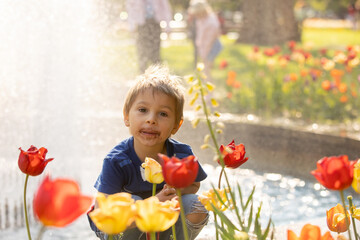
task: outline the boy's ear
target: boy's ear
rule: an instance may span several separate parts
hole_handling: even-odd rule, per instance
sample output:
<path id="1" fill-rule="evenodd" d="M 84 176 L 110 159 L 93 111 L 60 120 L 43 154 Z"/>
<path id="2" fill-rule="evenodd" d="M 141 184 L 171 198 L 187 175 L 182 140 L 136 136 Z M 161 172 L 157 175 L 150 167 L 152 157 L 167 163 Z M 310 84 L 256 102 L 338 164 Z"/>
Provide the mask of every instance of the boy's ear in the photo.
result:
<path id="1" fill-rule="evenodd" d="M 171 133 L 172 133 L 173 136 L 177 131 L 178 131 L 181 126 L 183 122 L 183 120 L 182 118 L 179 122 L 179 124 L 175 126 Z"/>
<path id="2" fill-rule="evenodd" d="M 126 127 L 129 127 L 130 125 L 129 118 L 128 113 L 127 115 L 124 111 L 123 113 L 124 117 L 124 122 Z"/>

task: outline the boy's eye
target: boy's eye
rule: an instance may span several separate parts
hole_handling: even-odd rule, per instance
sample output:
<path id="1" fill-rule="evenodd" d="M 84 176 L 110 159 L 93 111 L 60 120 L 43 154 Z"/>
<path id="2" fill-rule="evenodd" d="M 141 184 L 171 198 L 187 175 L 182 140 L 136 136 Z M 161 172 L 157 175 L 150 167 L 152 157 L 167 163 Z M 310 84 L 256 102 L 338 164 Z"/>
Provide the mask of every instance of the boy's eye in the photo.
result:
<path id="1" fill-rule="evenodd" d="M 148 111 L 144 108 L 139 108 L 139 110 L 138 108 L 139 112 L 144 112 Z"/>
<path id="2" fill-rule="evenodd" d="M 160 115 L 160 116 L 167 117 L 169 115 L 165 112 L 161 112 Z"/>

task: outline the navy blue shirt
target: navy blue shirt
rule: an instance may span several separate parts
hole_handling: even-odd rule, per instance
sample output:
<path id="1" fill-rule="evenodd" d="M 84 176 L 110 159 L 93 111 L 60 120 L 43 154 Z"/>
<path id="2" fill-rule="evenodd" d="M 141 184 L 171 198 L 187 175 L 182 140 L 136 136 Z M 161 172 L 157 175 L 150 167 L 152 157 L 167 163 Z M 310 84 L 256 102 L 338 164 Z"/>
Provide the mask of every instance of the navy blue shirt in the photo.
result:
<path id="1" fill-rule="evenodd" d="M 142 176 L 143 169 L 141 166 L 142 163 L 135 152 L 133 145 L 134 139 L 131 137 L 121 142 L 111 150 L 109 154 L 105 157 L 102 170 L 94 186 L 101 193 L 112 194 L 122 192 L 127 192 L 145 198 L 152 196 L 152 184 L 146 181 Z M 170 138 L 165 141 L 168 156 L 175 156 L 180 159 L 184 158 L 190 155 L 194 155 L 190 146 Z M 199 182 L 205 179 L 207 175 L 204 171 L 199 163 L 199 169 L 195 182 Z M 157 185 L 157 190 L 161 190 L 166 182 Z"/>

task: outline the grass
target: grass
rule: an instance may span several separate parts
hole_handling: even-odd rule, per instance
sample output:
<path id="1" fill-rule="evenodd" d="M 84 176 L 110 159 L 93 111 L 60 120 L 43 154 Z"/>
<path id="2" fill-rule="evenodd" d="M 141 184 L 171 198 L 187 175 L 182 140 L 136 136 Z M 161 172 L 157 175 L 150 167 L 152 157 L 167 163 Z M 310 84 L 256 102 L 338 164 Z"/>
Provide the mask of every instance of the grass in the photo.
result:
<path id="1" fill-rule="evenodd" d="M 335 49 L 342 49 L 349 45 L 355 45 L 360 43 L 360 31 L 355 31 L 348 29 L 330 29 L 304 28 L 302 34 L 302 45 L 320 49 L 322 48 Z M 176 74 L 183 75 L 191 74 L 193 71 L 193 48 L 190 40 L 185 40 L 180 43 L 172 45 L 172 44 L 162 49 L 162 56 L 164 60 Z M 230 39 L 225 36 L 222 36 L 221 41 L 224 46 L 224 48 L 215 61 L 215 66 L 218 66 L 219 62 L 224 59 L 231 63 L 233 69 L 241 71 L 245 66 L 244 61 L 248 61 L 245 56 L 251 49 L 253 45 L 243 44 L 237 44 L 234 39 Z M 215 67 L 212 72 L 214 79 L 223 78 L 223 74 Z"/>
<path id="2" fill-rule="evenodd" d="M 360 43 L 360 31 L 356 31 L 349 29 L 333 29 L 327 28 L 323 29 L 309 28 L 305 28 L 302 34 L 302 41 L 305 43 L 311 43 L 315 45 L 313 46 L 320 47 L 334 47 L 350 45 L 355 45 Z"/>
<path id="3" fill-rule="evenodd" d="M 341 81 L 347 84 L 348 90 L 345 94 L 337 89 L 330 91 L 325 91 L 320 83 L 325 80 L 333 81 L 329 70 L 325 71 L 319 62 L 324 57 L 319 54 L 321 49 L 327 49 L 327 58 L 332 59 L 338 50 L 347 54 L 347 46 L 359 44 L 360 40 L 360 31 L 355 31 L 348 29 L 324 29 L 304 28 L 302 36 L 302 43 L 297 43 L 297 48 L 310 52 L 314 59 L 312 63 L 291 61 L 283 68 L 275 65 L 275 70 L 268 66 L 270 58 L 263 57 L 260 61 L 250 61 L 248 55 L 253 52 L 253 45 L 236 43 L 235 40 L 222 36 L 221 41 L 224 46 L 223 50 L 216 59 L 212 71 L 212 76 L 217 87 L 216 97 L 224 103 L 221 110 L 236 113 L 252 113 L 269 117 L 286 115 L 305 119 L 311 122 L 338 121 L 345 121 L 349 119 L 358 119 L 360 103 L 358 97 L 354 96 L 360 89 L 356 76 L 360 74 L 358 65 L 349 73 L 344 64 L 336 64 L 334 68 L 339 69 L 345 73 Z M 187 40 L 169 45 L 162 49 L 162 57 L 172 71 L 181 76 L 192 74 L 194 70 L 192 42 Z M 229 71 L 236 72 L 236 81 L 241 83 L 241 88 L 235 89 L 226 85 Z M 310 70 L 314 68 L 320 69 L 322 72 L 315 82 L 310 77 Z M 288 83 L 283 80 L 291 74 L 296 75 L 298 81 Z M 224 69 L 219 68 L 219 63 L 224 60 L 228 61 L 228 67 Z M 285 43 L 281 48 L 281 53 L 285 54 L 290 51 Z M 308 71 L 308 77 L 301 76 L 301 71 Z M 341 103 L 341 97 L 345 96 L 349 99 Z M 231 100 L 227 99 L 228 93 L 232 95 Z M 272 59 L 278 61 L 278 55 Z"/>

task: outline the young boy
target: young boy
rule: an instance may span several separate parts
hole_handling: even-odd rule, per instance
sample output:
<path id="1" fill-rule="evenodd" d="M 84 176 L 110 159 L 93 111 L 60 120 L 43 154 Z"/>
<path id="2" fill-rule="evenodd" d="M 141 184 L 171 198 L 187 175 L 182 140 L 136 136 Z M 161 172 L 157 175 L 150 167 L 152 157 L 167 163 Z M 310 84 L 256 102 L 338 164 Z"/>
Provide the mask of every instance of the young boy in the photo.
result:
<path id="1" fill-rule="evenodd" d="M 141 165 L 147 156 L 158 160 L 158 153 L 176 157 L 180 159 L 194 154 L 189 146 L 170 138 L 170 136 L 176 133 L 180 127 L 183 119 L 184 94 L 178 78 L 169 74 L 169 70 L 161 66 L 150 66 L 144 74 L 139 76 L 136 83 L 129 91 L 125 100 L 123 112 L 125 125 L 129 128 L 132 137 L 124 140 L 112 149 L 104 160 L 102 170 L 95 184 L 95 188 L 100 192 L 107 194 L 114 194 L 120 192 L 129 192 L 135 200 L 149 198 L 152 194 L 152 184 L 143 179 Z M 199 169 L 197 177 L 194 183 L 188 187 L 181 190 L 187 225 L 188 229 L 189 239 L 194 239 L 207 223 L 209 215 L 207 211 L 198 200 L 196 193 L 200 186 L 200 181 L 204 180 L 207 176 L 199 163 Z M 170 200 L 176 196 L 175 190 L 164 183 L 157 185 L 157 196 L 160 201 Z M 133 226 L 124 231 L 122 239 L 146 239 L 146 235 Z M 180 217 L 176 224 L 177 239 L 182 240 L 184 236 Z M 160 233 L 160 240 L 166 240 L 170 239 L 171 229 Z M 107 235 L 101 232 L 91 223 L 92 228 L 100 239 L 107 239 Z M 119 234 L 115 239 L 121 239 Z"/>

